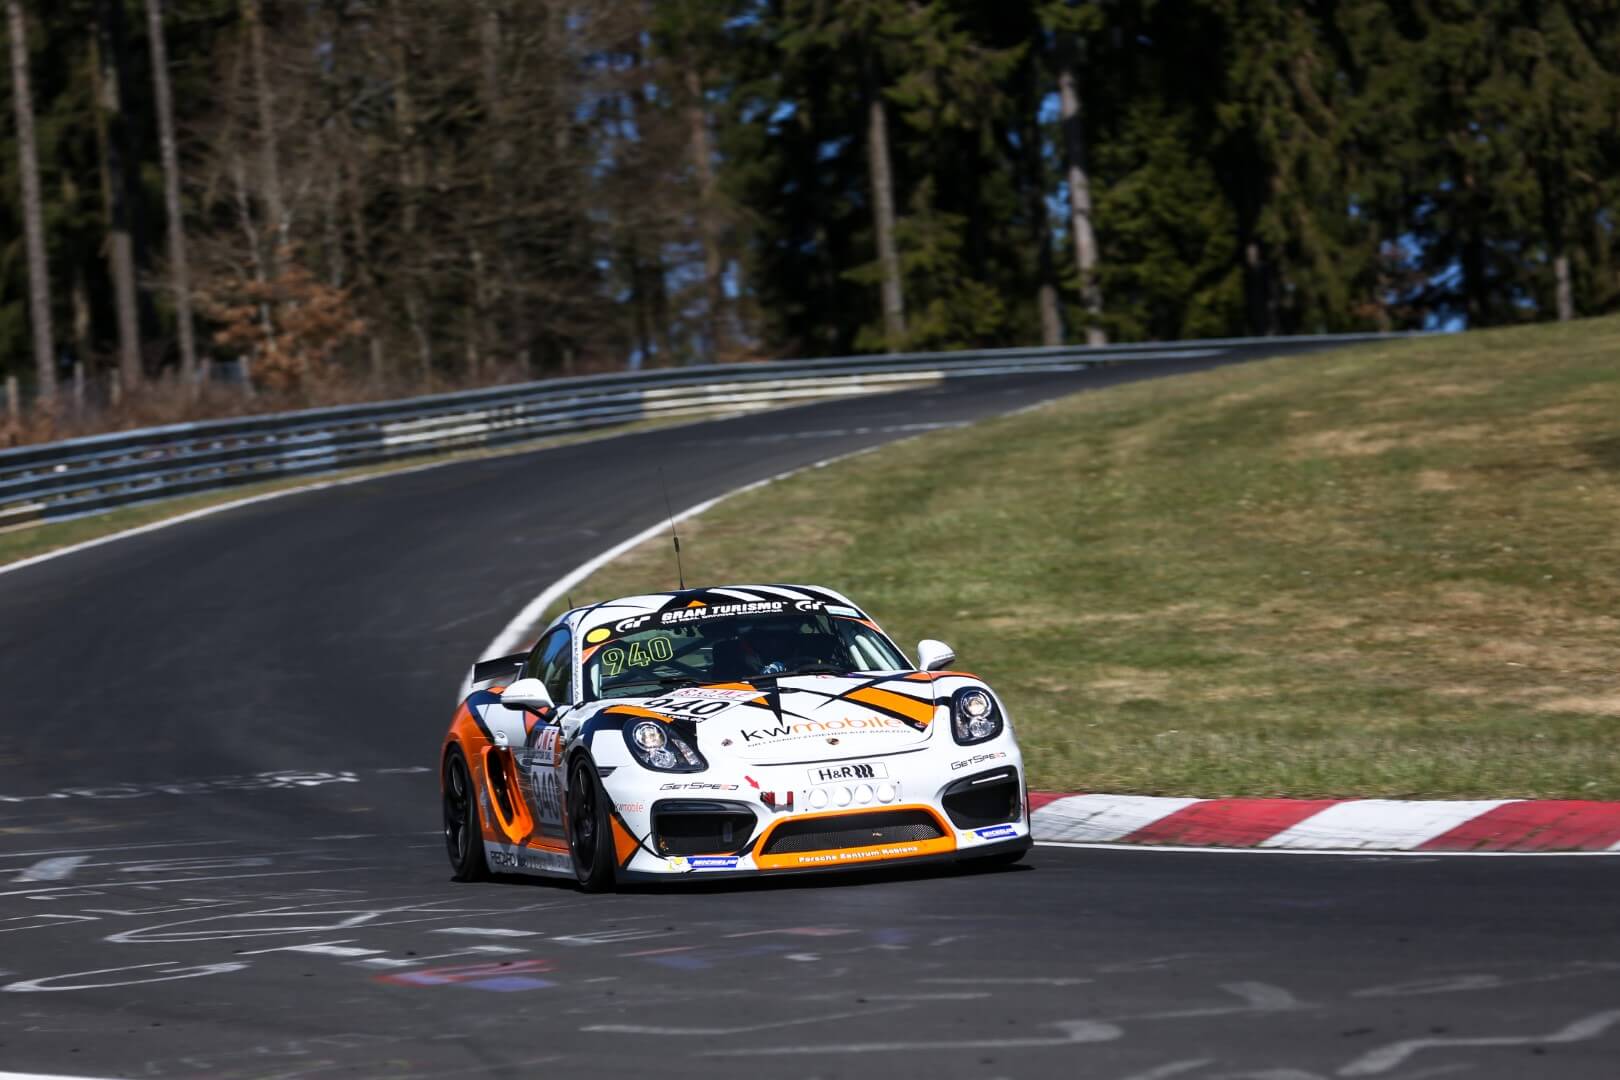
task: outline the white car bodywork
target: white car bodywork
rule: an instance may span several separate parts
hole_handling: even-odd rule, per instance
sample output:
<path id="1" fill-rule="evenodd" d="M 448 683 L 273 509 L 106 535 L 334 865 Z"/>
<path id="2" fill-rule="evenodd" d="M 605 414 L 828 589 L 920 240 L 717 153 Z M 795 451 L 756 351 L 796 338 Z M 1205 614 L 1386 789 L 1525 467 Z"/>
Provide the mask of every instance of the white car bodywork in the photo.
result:
<path id="1" fill-rule="evenodd" d="M 783 675 L 732 683 L 686 686 L 635 697 L 592 698 L 584 662 L 595 649 L 660 619 L 670 623 L 759 611 L 814 610 L 882 631 L 844 595 L 815 587 L 775 585 L 730 587 L 631 597 L 566 612 L 554 619 L 520 669 L 514 656 L 505 674 L 474 681 L 446 744 L 457 741 L 474 765 L 485 861 L 496 872 L 573 876 L 568 784 L 577 755 L 589 755 L 611 805 L 617 880 L 812 870 L 934 858 L 1017 857 L 1030 843 L 1023 763 L 1004 705 L 984 682 L 969 674 L 908 668 L 850 673 Z M 630 751 L 625 728 L 651 720 L 688 734 L 706 767 L 667 772 L 649 767 Z M 953 727 L 953 701 L 969 689 L 989 693 L 1002 721 L 995 737 L 963 746 Z M 538 674 L 543 649 L 557 653 L 563 633 L 569 641 L 567 700 L 551 703 Z M 954 659 L 943 645 L 930 641 L 924 650 L 938 665 Z M 552 685 L 560 685 L 562 671 L 552 668 Z"/>

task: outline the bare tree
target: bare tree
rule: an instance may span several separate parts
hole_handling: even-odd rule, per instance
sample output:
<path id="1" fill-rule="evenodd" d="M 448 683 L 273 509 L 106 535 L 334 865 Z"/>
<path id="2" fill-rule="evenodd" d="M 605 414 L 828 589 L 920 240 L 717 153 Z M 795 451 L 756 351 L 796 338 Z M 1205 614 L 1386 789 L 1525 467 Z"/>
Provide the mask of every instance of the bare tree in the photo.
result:
<path id="1" fill-rule="evenodd" d="M 907 335 L 903 287 L 897 246 L 892 171 L 887 124 L 887 112 L 878 81 L 869 60 L 866 73 L 868 120 L 868 168 L 873 200 L 873 214 L 881 274 L 882 313 L 886 351 L 894 352 L 901 346 Z"/>
<path id="2" fill-rule="evenodd" d="M 120 376 L 124 389 L 135 389 L 143 380 L 138 296 L 130 199 L 131 182 L 128 139 L 123 103 L 127 66 L 127 38 L 122 0 L 98 0 L 96 11 L 96 34 L 93 43 L 92 75 L 97 103 L 97 135 L 102 165 L 101 176 L 107 235 L 107 254 L 113 286 L 118 330 Z"/>
<path id="3" fill-rule="evenodd" d="M 1069 198 L 1071 225 L 1082 303 L 1087 317 L 1086 340 L 1088 345 L 1107 344 L 1107 336 L 1100 322 L 1103 308 L 1101 291 L 1097 276 L 1098 250 L 1092 219 L 1093 213 L 1090 179 L 1087 171 L 1083 111 L 1076 74 L 1078 49 L 1071 33 L 1060 36 L 1059 71 L 1058 75 L 1062 126 L 1067 167 L 1066 176 Z"/>
<path id="4" fill-rule="evenodd" d="M 161 161 L 164 178 L 168 239 L 168 259 L 175 305 L 182 380 L 186 385 L 195 385 L 199 377 L 192 313 L 191 288 L 180 187 L 180 178 L 164 26 L 162 0 L 145 0 L 160 142 Z"/>
<path id="5" fill-rule="evenodd" d="M 48 270 L 44 239 L 42 211 L 26 29 L 20 0 L 7 0 L 8 33 L 10 38 L 14 104 L 17 125 L 19 166 L 22 188 L 24 226 L 27 253 L 31 319 L 38 395 L 42 402 L 53 402 L 56 394 L 55 357 Z"/>

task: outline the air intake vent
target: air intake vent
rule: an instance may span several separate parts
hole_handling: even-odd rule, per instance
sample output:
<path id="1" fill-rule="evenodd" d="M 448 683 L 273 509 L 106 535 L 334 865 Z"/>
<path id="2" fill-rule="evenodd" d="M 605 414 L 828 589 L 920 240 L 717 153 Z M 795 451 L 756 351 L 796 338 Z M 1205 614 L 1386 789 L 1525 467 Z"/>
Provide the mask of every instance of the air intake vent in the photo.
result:
<path id="1" fill-rule="evenodd" d="M 853 848 L 893 843 L 914 842 L 940 838 L 944 834 L 932 816 L 921 810 L 898 810 L 850 814 L 790 821 L 785 822 L 772 833 L 761 854 L 770 855 Z"/>
<path id="2" fill-rule="evenodd" d="M 664 855 L 736 854 L 744 850 L 752 837 L 757 818 L 747 806 L 733 803 L 692 800 L 664 800 L 654 804 L 652 818 L 656 849 Z"/>
<path id="3" fill-rule="evenodd" d="M 1022 812 L 1022 790 L 1016 771 L 1011 768 L 1002 768 L 960 780 L 950 785 L 942 797 L 942 803 L 953 824 L 959 829 L 970 829 L 1017 821 Z"/>

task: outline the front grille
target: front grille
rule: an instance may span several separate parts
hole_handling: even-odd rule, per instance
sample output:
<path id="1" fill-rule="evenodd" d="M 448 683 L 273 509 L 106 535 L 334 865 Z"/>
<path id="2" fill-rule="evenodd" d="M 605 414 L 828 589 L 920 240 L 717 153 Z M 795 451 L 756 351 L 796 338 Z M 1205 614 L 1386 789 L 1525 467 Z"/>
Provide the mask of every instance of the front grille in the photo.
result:
<path id="1" fill-rule="evenodd" d="M 971 829 L 1017 821 L 1022 812 L 1022 790 L 1016 771 L 1011 768 L 1002 768 L 959 780 L 948 787 L 942 797 L 942 804 L 954 825 L 962 829 Z"/>
<path id="2" fill-rule="evenodd" d="M 757 818 L 747 806 L 734 803 L 693 800 L 666 800 L 653 804 L 652 819 L 655 848 L 662 855 L 736 854 L 744 850 L 752 837 Z"/>
<path id="3" fill-rule="evenodd" d="M 761 854 L 769 855 L 852 848 L 884 844 L 921 841 L 941 838 L 943 832 L 932 816 L 920 810 L 899 810 L 849 814 L 785 822 L 772 833 Z"/>

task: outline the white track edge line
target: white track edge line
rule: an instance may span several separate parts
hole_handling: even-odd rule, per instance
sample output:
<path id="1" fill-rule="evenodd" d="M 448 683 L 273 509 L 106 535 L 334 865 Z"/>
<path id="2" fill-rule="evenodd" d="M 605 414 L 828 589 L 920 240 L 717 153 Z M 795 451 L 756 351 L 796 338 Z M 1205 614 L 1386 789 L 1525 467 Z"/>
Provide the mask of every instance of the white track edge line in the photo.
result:
<path id="1" fill-rule="evenodd" d="M 354 484 L 407 475 L 469 462 L 491 460 L 634 435 L 641 432 L 607 431 L 595 436 L 537 446 L 516 445 L 508 449 L 496 449 L 491 453 L 474 453 L 352 477 L 324 480 L 259 494 L 201 508 L 0 565 L 0 575 L 85 550 L 242 507 L 285 497 Z M 756 409 L 701 417 L 647 429 L 666 432 L 765 411 Z M 42 525 L 56 523 L 49 519 L 36 524 Z M 544 442 L 550 437 L 542 436 L 535 442 Z M 0 1080 L 7 1080 L 7 1074 L 0 1072 Z M 803 404 L 821 404 L 820 400 Z"/>
<path id="2" fill-rule="evenodd" d="M 1395 857 L 1422 858 L 1470 858 L 1493 857 L 1518 858 L 1575 858 L 1613 856 L 1620 851 L 1430 851 L 1398 849 L 1333 849 L 1205 847 L 1184 845 L 1141 844 L 1045 840 L 1036 838 L 1035 846 L 1092 850 L 1146 852 L 1192 853 L 1230 855 L 1299 856 L 1376 858 Z"/>

